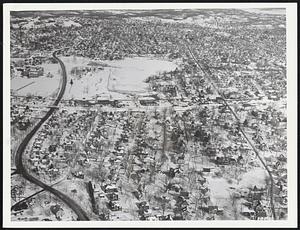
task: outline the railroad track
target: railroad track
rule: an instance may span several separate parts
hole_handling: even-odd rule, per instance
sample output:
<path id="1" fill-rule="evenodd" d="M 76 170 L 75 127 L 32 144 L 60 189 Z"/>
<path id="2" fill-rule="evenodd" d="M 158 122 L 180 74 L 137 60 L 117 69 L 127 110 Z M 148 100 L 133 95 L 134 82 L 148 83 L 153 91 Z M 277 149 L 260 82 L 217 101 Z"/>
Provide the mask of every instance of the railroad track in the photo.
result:
<path id="1" fill-rule="evenodd" d="M 274 181 L 273 176 L 271 171 L 266 164 L 260 154 L 247 135 L 241 126 L 240 125 L 239 130 L 244 138 L 248 143 L 258 158 L 269 175 L 271 184 L 270 187 L 270 200 L 272 215 L 274 220 L 276 220 L 276 214 L 274 204 L 273 191 Z M 198 61 L 195 57 L 190 48 L 187 44 L 186 46 L 190 54 L 194 60 L 196 64 L 206 76 L 210 82 L 213 87 L 220 96 L 225 104 L 228 108 L 239 124 L 240 124 L 240 121 L 236 113 L 231 107 L 226 100 L 223 95 L 218 89 L 213 81 L 209 76 L 213 75 L 212 74 L 208 67 L 201 64 Z"/>

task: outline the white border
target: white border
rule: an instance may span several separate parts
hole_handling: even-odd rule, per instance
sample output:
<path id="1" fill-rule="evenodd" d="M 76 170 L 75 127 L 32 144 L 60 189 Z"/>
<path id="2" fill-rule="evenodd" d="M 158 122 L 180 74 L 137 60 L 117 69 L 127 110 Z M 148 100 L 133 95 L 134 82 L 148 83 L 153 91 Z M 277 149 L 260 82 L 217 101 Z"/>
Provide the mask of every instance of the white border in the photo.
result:
<path id="1" fill-rule="evenodd" d="M 297 227 L 297 125 L 297 25 L 297 3 L 138 3 L 91 3 L 85 4 L 81 3 L 71 4 L 67 3 L 43 4 L 16 4 L 3 4 L 3 67 L 4 65 L 3 77 L 3 161 L 3 227 L 65 227 L 78 228 L 87 227 L 91 228 L 102 227 L 128 227 L 135 228 L 146 227 L 178 228 L 182 227 L 201 228 L 207 228 L 220 227 L 229 228 L 250 227 L 254 228 L 261 227 L 277 227 L 281 228 L 290 227 Z M 49 223 L 40 221 L 34 222 L 12 222 L 10 215 L 10 184 L 11 180 L 10 173 L 10 122 L 10 23 L 10 11 L 41 10 L 83 10 L 122 9 L 182 9 L 184 8 L 211 8 L 286 8 L 287 32 L 287 54 L 288 106 L 287 110 L 288 118 L 287 130 L 288 146 L 288 220 L 280 221 L 178 221 L 156 221 L 152 222 L 136 221 L 122 221 L 100 222 L 93 221 L 63 222 L 53 222 Z"/>

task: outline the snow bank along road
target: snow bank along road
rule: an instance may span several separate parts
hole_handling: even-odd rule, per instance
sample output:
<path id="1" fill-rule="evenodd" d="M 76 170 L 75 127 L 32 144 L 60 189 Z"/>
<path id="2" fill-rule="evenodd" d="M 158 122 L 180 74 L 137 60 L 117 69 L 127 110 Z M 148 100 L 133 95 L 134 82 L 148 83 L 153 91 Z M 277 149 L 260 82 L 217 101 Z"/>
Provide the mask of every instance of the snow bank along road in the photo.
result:
<path id="1" fill-rule="evenodd" d="M 56 108 L 51 107 L 45 115 L 23 140 L 17 149 L 15 157 L 16 173 L 21 174 L 24 178 L 33 183 L 50 192 L 61 199 L 64 202 L 75 212 L 78 217 L 78 220 L 89 220 L 88 216 L 77 203 L 66 195 L 50 186 L 46 184 L 29 174 L 23 164 L 22 157 L 25 150 L 29 142 L 38 130 L 48 118 L 52 115 Z M 53 104 L 53 106 L 57 106 L 62 98 L 64 94 L 66 88 L 67 80 L 67 76 L 65 66 L 63 62 L 56 56 L 57 50 L 53 54 L 53 58 L 58 61 L 61 67 L 62 71 L 62 75 L 63 79 L 60 91 L 57 98 Z"/>

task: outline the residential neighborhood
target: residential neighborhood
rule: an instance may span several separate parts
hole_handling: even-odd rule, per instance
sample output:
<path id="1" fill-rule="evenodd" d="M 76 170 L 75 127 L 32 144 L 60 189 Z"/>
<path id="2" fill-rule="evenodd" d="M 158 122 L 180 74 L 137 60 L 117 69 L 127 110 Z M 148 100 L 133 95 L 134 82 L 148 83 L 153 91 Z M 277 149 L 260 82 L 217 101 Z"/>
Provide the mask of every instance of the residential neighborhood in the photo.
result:
<path id="1" fill-rule="evenodd" d="M 10 21 L 10 71 L 11 189 L 11 221 L 186 221 L 249 220 L 253 221 L 288 220 L 287 122 L 286 17 L 285 8 L 278 13 L 268 13 L 239 9 L 161 9 L 157 10 L 84 10 L 12 11 Z"/>

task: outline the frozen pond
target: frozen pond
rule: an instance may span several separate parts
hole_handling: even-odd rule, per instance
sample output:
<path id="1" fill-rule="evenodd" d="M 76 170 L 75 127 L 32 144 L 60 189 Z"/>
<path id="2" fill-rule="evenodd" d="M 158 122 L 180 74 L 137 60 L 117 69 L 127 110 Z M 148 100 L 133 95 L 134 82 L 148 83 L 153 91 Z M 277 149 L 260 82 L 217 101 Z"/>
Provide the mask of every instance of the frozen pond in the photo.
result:
<path id="1" fill-rule="evenodd" d="M 171 62 L 167 60 L 147 57 L 139 57 L 127 58 L 122 60 L 104 61 L 96 61 L 102 68 L 102 69 L 95 68 L 95 70 L 77 75 L 71 74 L 71 70 L 75 67 L 80 68 L 89 67 L 95 67 L 91 65 L 88 65 L 91 60 L 86 58 L 78 57 L 60 57 L 65 64 L 68 76 L 68 82 L 65 94 L 63 99 L 91 99 L 98 95 L 104 95 L 116 98 L 123 98 L 129 93 L 141 93 L 147 91 L 147 85 L 144 81 L 147 77 L 162 72 L 175 70 L 177 66 L 176 62 Z M 57 64 L 46 64 L 42 66 L 45 68 L 45 75 L 49 72 L 53 74 L 53 78 L 42 77 L 36 78 L 28 78 L 16 77 L 11 80 L 11 88 L 17 95 L 26 95 L 31 94 L 43 96 L 49 96 L 57 91 L 60 82 L 59 65 Z M 73 83 L 71 86 L 70 82 L 72 78 Z"/>

